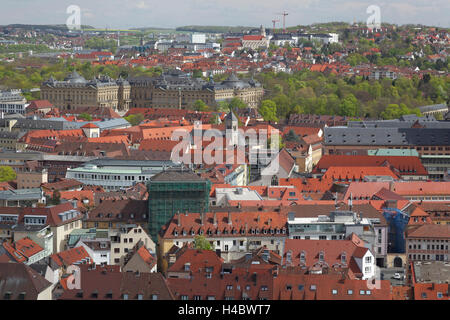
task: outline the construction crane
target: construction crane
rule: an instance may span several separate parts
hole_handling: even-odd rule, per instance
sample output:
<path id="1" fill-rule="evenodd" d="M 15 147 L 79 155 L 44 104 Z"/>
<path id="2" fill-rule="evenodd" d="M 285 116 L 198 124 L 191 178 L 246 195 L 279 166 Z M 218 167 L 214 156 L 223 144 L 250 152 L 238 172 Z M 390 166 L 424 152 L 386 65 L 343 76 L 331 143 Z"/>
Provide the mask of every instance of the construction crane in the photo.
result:
<path id="1" fill-rule="evenodd" d="M 286 11 L 283 11 L 283 13 L 278 13 L 278 14 L 283 16 L 283 32 L 286 33 L 285 21 L 286 17 L 288 14 Z"/>
<path id="2" fill-rule="evenodd" d="M 272 33 L 275 33 L 276 22 L 279 22 L 281 20 L 274 19 L 273 21 L 272 19 L 273 27 Z"/>

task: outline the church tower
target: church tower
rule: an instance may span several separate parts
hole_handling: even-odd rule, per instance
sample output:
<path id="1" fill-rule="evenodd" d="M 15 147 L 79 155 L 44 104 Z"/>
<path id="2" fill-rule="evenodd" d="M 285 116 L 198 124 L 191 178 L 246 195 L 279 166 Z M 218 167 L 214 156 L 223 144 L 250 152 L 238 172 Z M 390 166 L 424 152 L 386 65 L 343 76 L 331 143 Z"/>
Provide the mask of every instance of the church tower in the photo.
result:
<path id="1" fill-rule="evenodd" d="M 265 37 L 266 37 L 266 33 L 265 28 L 262 24 L 260 27 L 260 35 L 264 36 Z"/>
<path id="2" fill-rule="evenodd" d="M 236 116 L 234 114 L 232 110 L 230 110 L 225 119 L 226 135 L 228 139 L 229 136 L 229 141 L 228 145 L 237 146 L 238 144 L 238 120 Z"/>

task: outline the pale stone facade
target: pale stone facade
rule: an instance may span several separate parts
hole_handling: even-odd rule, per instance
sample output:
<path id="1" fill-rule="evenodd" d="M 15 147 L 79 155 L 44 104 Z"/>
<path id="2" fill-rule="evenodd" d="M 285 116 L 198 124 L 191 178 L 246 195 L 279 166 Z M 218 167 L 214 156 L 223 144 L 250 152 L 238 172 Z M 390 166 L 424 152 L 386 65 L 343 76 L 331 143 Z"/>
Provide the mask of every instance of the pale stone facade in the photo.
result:
<path id="1" fill-rule="evenodd" d="M 105 75 L 91 80 L 87 80 L 77 73 L 73 72 L 62 81 L 57 81 L 52 77 L 41 85 L 41 98 L 49 101 L 55 106 L 63 110 L 69 110 L 80 107 L 100 107 L 111 108 L 120 111 L 125 111 L 129 109 L 130 103 L 130 86 L 128 82 L 122 79 L 114 80 Z"/>
<path id="2" fill-rule="evenodd" d="M 129 80 L 131 87 L 131 107 L 175 108 L 182 109 L 188 109 L 193 107 L 195 101 L 202 100 L 207 106 L 215 106 L 218 102 L 223 101 L 230 100 L 235 97 L 240 99 L 251 107 L 257 107 L 262 99 L 264 92 L 263 87 L 257 82 L 252 79 L 248 80 L 240 80 L 233 74 L 226 80 L 216 84 L 213 80 L 207 81 L 200 79 L 191 78 L 186 75 L 179 72 L 174 72 L 153 78 L 135 78 Z"/>

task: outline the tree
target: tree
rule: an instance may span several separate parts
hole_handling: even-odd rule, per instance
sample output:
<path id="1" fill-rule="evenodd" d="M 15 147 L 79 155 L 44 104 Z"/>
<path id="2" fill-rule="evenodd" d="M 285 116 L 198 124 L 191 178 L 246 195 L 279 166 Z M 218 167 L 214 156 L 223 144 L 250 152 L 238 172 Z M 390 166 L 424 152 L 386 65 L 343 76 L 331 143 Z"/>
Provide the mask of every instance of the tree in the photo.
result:
<path id="1" fill-rule="evenodd" d="M 194 238 L 194 245 L 195 249 L 208 250 L 213 250 L 213 248 L 211 244 L 208 240 L 206 240 L 205 236 L 199 235 Z"/>
<path id="2" fill-rule="evenodd" d="M 357 114 L 358 102 L 356 98 L 353 94 L 349 95 L 343 99 L 340 105 L 340 115 L 345 116 L 356 116 Z"/>
<path id="3" fill-rule="evenodd" d="M 78 118 L 83 119 L 88 121 L 92 121 L 92 119 L 93 119 L 91 115 L 86 113 L 81 113 L 78 117 Z"/>
<path id="4" fill-rule="evenodd" d="M 208 107 L 203 101 L 199 99 L 200 100 L 196 100 L 193 105 L 195 110 L 198 111 L 208 111 L 209 108 Z"/>
<path id="5" fill-rule="evenodd" d="M 284 137 L 286 141 L 299 142 L 300 140 L 299 136 L 294 132 L 295 131 L 291 129 L 285 136 L 286 137 Z"/>
<path id="6" fill-rule="evenodd" d="M 135 126 L 139 124 L 144 120 L 144 116 L 142 114 L 138 113 L 139 114 L 133 114 L 123 118 L 128 121 L 132 126 Z"/>
<path id="7" fill-rule="evenodd" d="M 231 99 L 229 103 L 229 107 L 233 109 L 233 110 L 238 109 L 242 109 L 247 108 L 247 104 L 245 103 L 240 99 L 236 97 L 235 97 Z"/>
<path id="8" fill-rule="evenodd" d="M 48 201 L 49 204 L 52 205 L 56 205 L 60 204 L 60 198 L 61 196 L 59 191 L 57 190 L 55 190 L 52 195 L 52 196 Z"/>
<path id="9" fill-rule="evenodd" d="M 203 75 L 202 71 L 200 69 L 196 69 L 194 70 L 193 71 L 193 78 L 201 78 Z"/>
<path id="10" fill-rule="evenodd" d="M 276 117 L 277 111 L 277 107 L 274 101 L 270 100 L 265 100 L 261 102 L 261 107 L 259 108 L 259 112 L 263 117 L 265 121 L 273 121 L 277 122 L 278 120 L 277 115 Z"/>
<path id="11" fill-rule="evenodd" d="M 7 182 L 16 179 L 16 173 L 11 167 L 7 166 L 1 166 L 0 169 L 0 182 Z"/>

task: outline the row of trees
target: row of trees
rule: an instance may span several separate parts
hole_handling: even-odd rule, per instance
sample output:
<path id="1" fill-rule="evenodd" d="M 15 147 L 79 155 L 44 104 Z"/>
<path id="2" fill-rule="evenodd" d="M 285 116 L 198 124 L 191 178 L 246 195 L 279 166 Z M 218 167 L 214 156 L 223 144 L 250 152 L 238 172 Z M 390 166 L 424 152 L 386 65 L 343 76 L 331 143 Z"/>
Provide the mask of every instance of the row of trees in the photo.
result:
<path id="1" fill-rule="evenodd" d="M 388 119 L 404 114 L 419 114 L 417 107 L 425 105 L 448 102 L 450 92 L 450 81 L 448 77 L 437 77 L 426 75 L 421 79 L 415 76 L 411 79 L 401 78 L 395 80 L 383 79 L 378 81 L 366 79 L 362 77 L 342 78 L 332 74 L 327 75 L 307 70 L 303 70 L 292 74 L 267 72 L 258 75 L 258 80 L 263 83 L 267 93 L 266 98 L 261 104 L 260 113 L 267 120 L 275 121 L 295 113 L 338 115 L 344 116 L 382 118 Z"/>
<path id="2" fill-rule="evenodd" d="M 75 70 L 87 79 L 91 79 L 101 74 L 107 75 L 113 78 L 133 76 L 151 76 L 160 75 L 163 71 L 161 67 L 147 68 L 142 67 L 132 68 L 124 66 L 108 65 L 98 65 L 94 66 L 88 62 L 82 63 L 78 61 L 70 59 L 65 61 L 61 60 L 52 63 L 36 58 L 30 58 L 21 61 L 20 63 L 0 63 L 0 86 L 4 86 L 10 88 L 28 89 L 40 87 L 41 83 L 52 76 L 58 80 L 62 80 L 71 72 Z M 40 67 L 31 67 L 27 65 L 35 65 Z M 37 95 L 34 99 L 39 99 Z"/>

